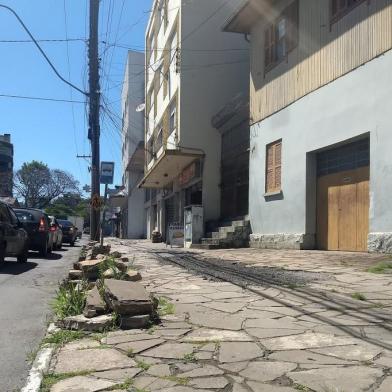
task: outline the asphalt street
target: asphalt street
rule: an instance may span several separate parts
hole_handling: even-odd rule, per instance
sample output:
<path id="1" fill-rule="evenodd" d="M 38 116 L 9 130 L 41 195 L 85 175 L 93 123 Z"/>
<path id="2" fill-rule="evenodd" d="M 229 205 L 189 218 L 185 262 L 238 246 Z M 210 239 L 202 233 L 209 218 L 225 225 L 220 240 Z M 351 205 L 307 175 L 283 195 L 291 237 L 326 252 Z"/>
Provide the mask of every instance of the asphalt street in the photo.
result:
<path id="1" fill-rule="evenodd" d="M 45 259 L 40 258 L 38 253 L 30 252 L 28 263 L 18 263 L 12 258 L 7 258 L 5 263 L 0 266 L 0 391 L 4 392 L 19 391 L 25 382 L 31 365 L 27 359 L 38 347 L 51 316 L 51 310 L 50 303 L 55 293 L 59 281 L 63 279 L 67 271 L 79 254 L 81 243 L 80 241 L 72 247 L 64 245 L 62 250 L 54 252 Z"/>

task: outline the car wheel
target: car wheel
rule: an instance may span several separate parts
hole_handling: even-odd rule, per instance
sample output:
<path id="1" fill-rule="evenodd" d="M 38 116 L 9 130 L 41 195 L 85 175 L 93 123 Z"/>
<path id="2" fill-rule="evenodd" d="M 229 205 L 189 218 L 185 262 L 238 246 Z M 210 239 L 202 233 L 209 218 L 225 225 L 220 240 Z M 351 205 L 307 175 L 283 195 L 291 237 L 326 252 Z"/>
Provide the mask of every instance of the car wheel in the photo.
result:
<path id="1" fill-rule="evenodd" d="M 23 263 L 27 262 L 28 258 L 28 247 L 26 246 L 21 254 L 17 256 L 17 261 L 21 263 Z"/>
<path id="2" fill-rule="evenodd" d="M 48 254 L 48 243 L 46 242 L 42 247 L 40 251 L 41 252 L 39 252 L 42 257 L 46 257 Z"/>

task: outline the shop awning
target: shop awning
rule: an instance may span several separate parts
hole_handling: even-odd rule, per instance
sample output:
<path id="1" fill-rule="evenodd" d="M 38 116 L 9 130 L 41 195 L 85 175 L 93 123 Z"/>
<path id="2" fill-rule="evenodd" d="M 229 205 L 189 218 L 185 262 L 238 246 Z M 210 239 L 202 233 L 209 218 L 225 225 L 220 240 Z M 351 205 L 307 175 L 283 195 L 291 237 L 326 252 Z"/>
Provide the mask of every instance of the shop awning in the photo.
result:
<path id="1" fill-rule="evenodd" d="M 129 160 L 126 169 L 128 171 L 143 171 L 144 169 L 145 150 L 143 141 L 141 141 L 137 146 L 137 147 L 132 155 Z"/>
<path id="2" fill-rule="evenodd" d="M 180 150 L 165 150 L 163 153 L 154 164 L 152 168 L 148 171 L 142 180 L 138 185 L 139 188 L 163 188 L 172 182 L 175 178 L 179 176 L 184 169 L 194 161 L 204 156 L 203 152 L 191 152 Z"/>

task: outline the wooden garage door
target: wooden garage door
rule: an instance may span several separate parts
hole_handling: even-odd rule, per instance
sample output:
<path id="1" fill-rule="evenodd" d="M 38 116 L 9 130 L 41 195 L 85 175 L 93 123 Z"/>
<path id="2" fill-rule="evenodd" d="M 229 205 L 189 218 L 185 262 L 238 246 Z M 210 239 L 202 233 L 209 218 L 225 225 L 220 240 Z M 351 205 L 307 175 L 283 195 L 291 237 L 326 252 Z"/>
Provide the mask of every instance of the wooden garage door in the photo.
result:
<path id="1" fill-rule="evenodd" d="M 367 238 L 369 230 L 369 165 L 352 170 L 340 172 L 322 176 L 318 178 L 317 195 L 317 239 L 319 249 L 329 250 L 352 251 L 367 251 Z"/>
<path id="2" fill-rule="evenodd" d="M 368 137 L 354 142 L 320 152 L 317 157 L 317 240 L 319 249 L 350 251 L 367 251 L 367 239 L 369 228 L 369 176 L 370 154 L 370 141 Z"/>

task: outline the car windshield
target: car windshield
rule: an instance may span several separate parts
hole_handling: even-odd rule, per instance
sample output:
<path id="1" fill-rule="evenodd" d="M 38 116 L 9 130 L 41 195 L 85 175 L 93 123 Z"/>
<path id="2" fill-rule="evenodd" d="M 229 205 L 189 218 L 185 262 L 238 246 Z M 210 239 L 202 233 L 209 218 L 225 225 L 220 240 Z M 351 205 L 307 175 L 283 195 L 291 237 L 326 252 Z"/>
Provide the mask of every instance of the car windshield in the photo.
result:
<path id="1" fill-rule="evenodd" d="M 20 221 L 25 222 L 34 222 L 36 221 L 34 215 L 27 211 L 15 210 L 17 211 L 14 211 Z"/>
<path id="2" fill-rule="evenodd" d="M 58 223 L 63 226 L 66 227 L 72 227 L 73 225 L 70 221 L 64 220 L 58 220 Z"/>

